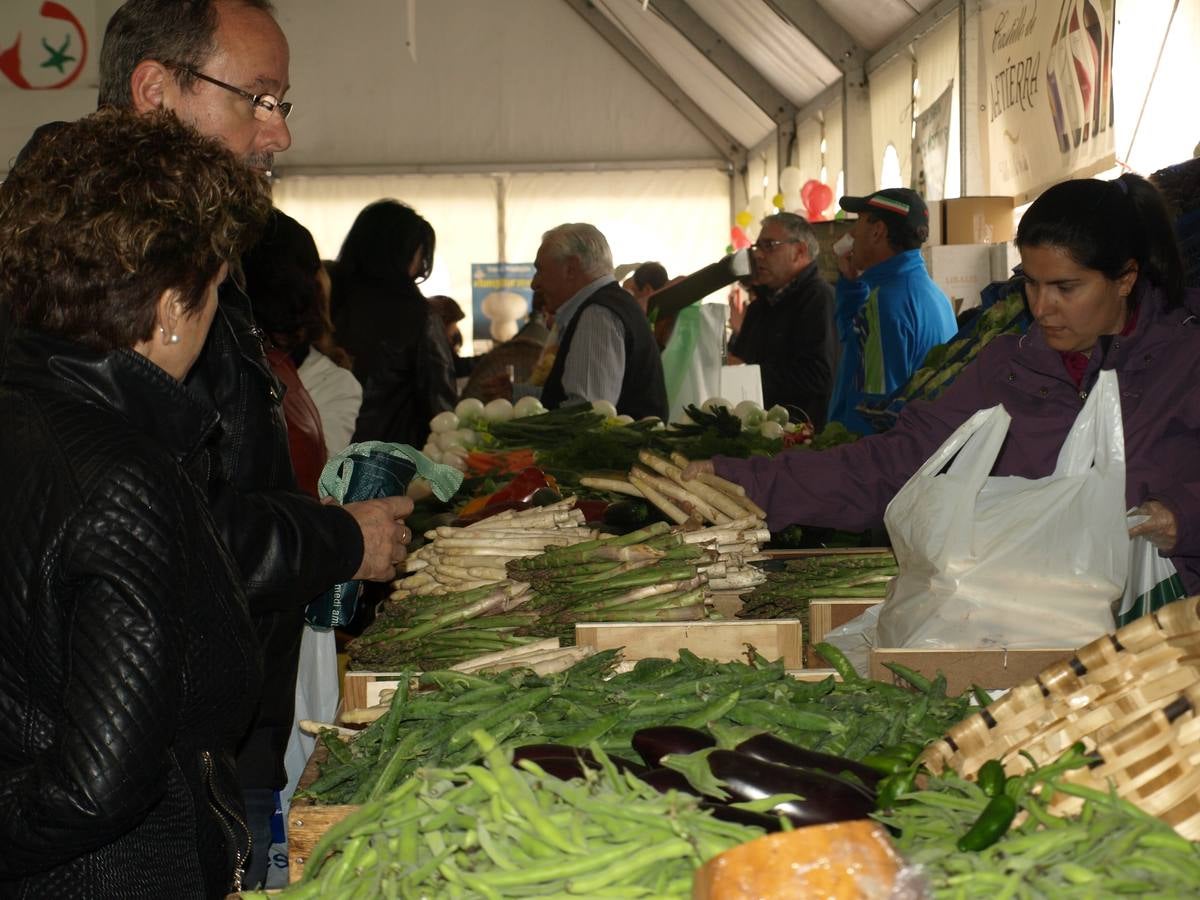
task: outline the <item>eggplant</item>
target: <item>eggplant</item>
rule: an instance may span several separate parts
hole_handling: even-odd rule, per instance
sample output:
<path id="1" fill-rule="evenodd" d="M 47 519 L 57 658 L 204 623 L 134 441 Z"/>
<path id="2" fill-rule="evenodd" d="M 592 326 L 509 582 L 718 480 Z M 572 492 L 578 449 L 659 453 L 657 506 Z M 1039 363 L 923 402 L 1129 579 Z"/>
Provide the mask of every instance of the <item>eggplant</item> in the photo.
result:
<path id="1" fill-rule="evenodd" d="M 673 790 L 699 797 L 706 797 L 701 792 L 694 788 L 685 776 L 681 773 L 672 769 L 664 768 L 655 768 L 642 773 L 638 777 L 662 793 Z M 705 798 L 710 801 L 720 803 L 718 798 Z"/>
<path id="2" fill-rule="evenodd" d="M 735 807 L 720 802 L 705 800 L 699 804 L 702 809 L 709 810 L 714 818 L 724 821 L 761 828 L 768 833 L 774 833 L 783 829 L 778 817 Z"/>
<path id="3" fill-rule="evenodd" d="M 874 795 L 859 786 L 826 772 L 800 768 L 763 761 L 734 751 L 715 750 L 708 757 L 708 764 L 712 773 L 736 801 L 756 800 L 776 794 L 792 793 L 801 796 L 803 800 L 784 801 L 774 807 L 775 812 L 785 815 L 799 826 L 828 823 L 869 817 L 875 809 Z"/>
<path id="4" fill-rule="evenodd" d="M 658 767 L 665 755 L 685 755 L 715 746 L 717 741 L 706 732 L 682 726 L 658 726 L 641 729 L 633 735 L 632 746 L 650 768 Z"/>
<path id="5" fill-rule="evenodd" d="M 599 769 L 600 765 L 589 749 L 557 744 L 545 743 L 520 746 L 513 750 L 513 760 L 514 764 L 523 759 L 528 759 L 540 765 L 547 760 L 578 760 L 581 764 L 593 769 Z M 629 771 L 639 775 L 646 771 L 646 767 L 625 758 L 608 754 L 608 758 L 619 771 Z"/>
<path id="6" fill-rule="evenodd" d="M 836 775 L 850 773 L 858 779 L 868 788 L 874 790 L 883 776 L 875 770 L 856 761 L 807 749 L 774 736 L 768 733 L 761 733 L 735 746 L 736 751 L 763 761 L 802 768 L 816 769 Z"/>

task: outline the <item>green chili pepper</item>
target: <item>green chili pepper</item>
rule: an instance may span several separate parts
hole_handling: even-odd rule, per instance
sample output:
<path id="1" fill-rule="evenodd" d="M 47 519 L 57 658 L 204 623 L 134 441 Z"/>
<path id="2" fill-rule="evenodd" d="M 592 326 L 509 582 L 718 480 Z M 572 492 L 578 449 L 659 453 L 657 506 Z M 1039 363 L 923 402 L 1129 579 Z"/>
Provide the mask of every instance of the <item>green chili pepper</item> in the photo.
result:
<path id="1" fill-rule="evenodd" d="M 979 770 L 977 776 L 977 783 L 988 798 L 994 798 L 1005 792 L 1007 777 L 1002 763 L 998 760 L 993 759 L 984 763 Z"/>
<path id="2" fill-rule="evenodd" d="M 916 767 L 914 766 L 894 773 L 881 780 L 876 788 L 877 807 L 880 811 L 892 808 L 900 795 L 908 792 L 912 789 L 916 773 Z"/>
<path id="3" fill-rule="evenodd" d="M 874 770 L 888 776 L 901 772 L 910 767 L 913 760 L 894 754 L 877 753 L 879 754 L 869 754 L 861 758 L 860 762 Z"/>
<path id="4" fill-rule="evenodd" d="M 971 828 L 956 842 L 957 849 L 963 852 L 981 851 L 992 845 L 1006 833 L 1016 815 L 1018 807 L 1015 801 L 1006 794 L 1002 793 L 991 799 Z"/>

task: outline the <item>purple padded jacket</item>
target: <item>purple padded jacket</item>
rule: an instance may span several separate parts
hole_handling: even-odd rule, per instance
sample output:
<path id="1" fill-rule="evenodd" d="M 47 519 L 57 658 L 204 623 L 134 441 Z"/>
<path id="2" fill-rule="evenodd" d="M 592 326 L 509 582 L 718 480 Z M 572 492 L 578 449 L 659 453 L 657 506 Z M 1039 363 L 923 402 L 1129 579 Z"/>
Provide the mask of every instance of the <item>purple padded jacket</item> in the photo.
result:
<path id="1" fill-rule="evenodd" d="M 1000 336 L 933 402 L 915 401 L 907 405 L 893 430 L 820 453 L 793 449 L 774 458 L 735 459 L 716 457 L 716 474 L 741 484 L 766 513 L 772 532 L 794 524 L 861 530 L 880 525 L 887 503 L 928 457 L 974 412 L 1002 403 L 1013 420 L 992 474 L 1036 478 L 1052 474 L 1060 448 L 1102 366 L 1118 371 L 1126 445 L 1126 500 L 1130 507 L 1152 498 L 1162 502 L 1175 515 L 1179 536 L 1171 557 L 1189 593 L 1200 593 L 1200 319 L 1200 291 L 1188 291 L 1182 308 L 1166 311 L 1162 295 L 1151 287 L 1138 285 L 1134 300 L 1140 304 L 1137 323 L 1131 336 L 1107 338 L 1108 352 L 1093 351 L 1080 391 L 1069 376 L 1059 353 L 1048 346 L 1037 324 L 1024 336 Z"/>

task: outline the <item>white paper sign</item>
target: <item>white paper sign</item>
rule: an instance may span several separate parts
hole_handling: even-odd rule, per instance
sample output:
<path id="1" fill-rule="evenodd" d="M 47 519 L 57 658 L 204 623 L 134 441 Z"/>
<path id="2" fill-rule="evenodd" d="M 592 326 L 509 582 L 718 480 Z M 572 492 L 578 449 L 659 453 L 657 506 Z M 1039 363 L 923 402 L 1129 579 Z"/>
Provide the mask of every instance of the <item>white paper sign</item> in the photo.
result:
<path id="1" fill-rule="evenodd" d="M 1024 197 L 1071 176 L 1111 165 L 1114 154 L 1112 63 L 1115 0 L 987 0 L 979 15 L 981 67 L 987 90 L 987 143 L 989 155 L 990 195 Z"/>

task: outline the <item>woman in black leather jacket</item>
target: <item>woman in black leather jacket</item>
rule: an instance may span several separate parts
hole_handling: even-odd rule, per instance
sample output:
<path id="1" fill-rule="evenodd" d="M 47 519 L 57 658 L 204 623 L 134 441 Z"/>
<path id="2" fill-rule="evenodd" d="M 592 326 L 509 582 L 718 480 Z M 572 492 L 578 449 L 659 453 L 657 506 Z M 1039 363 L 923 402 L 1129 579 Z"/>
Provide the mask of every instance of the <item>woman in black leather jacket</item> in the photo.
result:
<path id="1" fill-rule="evenodd" d="M 363 396 L 353 441 L 382 440 L 422 447 L 428 438 L 430 419 L 439 412 L 452 409 L 456 402 L 453 355 L 439 318 L 433 313 L 417 285 L 431 274 L 436 237 L 430 224 L 410 207 L 393 200 L 380 200 L 361 210 L 343 243 L 332 278 L 331 310 L 338 341 L 354 359 L 353 373 L 363 386 Z"/>
<path id="2" fill-rule="evenodd" d="M 61 129 L 31 150 L 0 188 L 0 307 L 6 320 L 0 354 L 0 468 L 9 478 L 0 514 L 0 612 L 6 624 L 0 664 L 0 895 L 26 897 L 219 897 L 238 888 L 248 846 L 232 752 L 251 720 L 262 672 L 237 574 L 214 530 L 205 495 L 209 441 L 219 426 L 216 413 L 181 383 L 198 356 L 216 309 L 218 283 L 270 209 L 267 185 L 220 146 L 165 114 L 142 116 L 109 108 Z"/>

